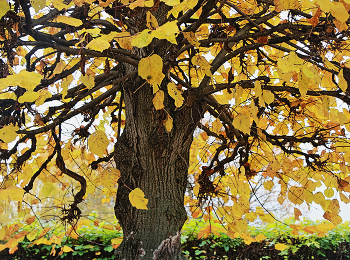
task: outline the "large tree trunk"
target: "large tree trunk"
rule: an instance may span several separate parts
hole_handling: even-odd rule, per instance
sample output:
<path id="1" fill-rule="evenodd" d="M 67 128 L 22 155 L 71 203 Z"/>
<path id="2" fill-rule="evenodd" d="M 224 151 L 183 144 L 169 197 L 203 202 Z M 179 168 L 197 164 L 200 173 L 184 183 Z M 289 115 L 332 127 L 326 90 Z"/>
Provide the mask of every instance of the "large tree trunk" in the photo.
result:
<path id="1" fill-rule="evenodd" d="M 170 260 L 185 259 L 181 252 L 180 231 L 187 217 L 184 205 L 184 198 L 186 187 L 189 162 L 189 153 L 193 134 L 196 124 L 202 115 L 197 108 L 185 106 L 175 112 L 173 99 L 165 97 L 165 109 L 170 113 L 174 120 L 174 126 L 171 133 L 167 132 L 162 122 L 166 115 L 165 111 L 156 111 L 152 102 L 153 97 L 152 88 L 147 84 L 138 89 L 145 81 L 137 77 L 124 84 L 124 93 L 126 117 L 126 124 L 124 130 L 115 147 L 115 159 L 117 167 L 121 173 L 115 207 L 115 214 L 123 229 L 124 239 L 116 252 L 120 259 L 132 260 L 139 259 L 166 259 Z M 129 199 L 130 190 L 140 187 L 148 200 L 148 210 L 137 209 L 130 204 Z M 166 83 L 163 79 L 163 90 L 166 91 Z"/>

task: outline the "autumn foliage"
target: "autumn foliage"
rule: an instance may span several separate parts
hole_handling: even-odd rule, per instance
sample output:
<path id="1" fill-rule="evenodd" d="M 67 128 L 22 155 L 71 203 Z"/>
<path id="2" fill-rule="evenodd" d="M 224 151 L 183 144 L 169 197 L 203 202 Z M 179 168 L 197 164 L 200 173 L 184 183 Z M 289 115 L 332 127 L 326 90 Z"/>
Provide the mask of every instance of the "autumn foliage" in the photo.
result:
<path id="1" fill-rule="evenodd" d="M 268 192 L 277 187 L 279 192 L 276 198 L 278 204 L 292 203 L 295 220 L 303 216 L 303 209 L 315 203 L 322 207 L 326 219 L 333 225 L 341 224 L 340 202 L 349 203 L 350 128 L 349 91 L 350 76 L 349 19 L 350 1 L 270 0 L 109 0 L 105 1 L 75 0 L 13 0 L 0 0 L 0 140 L 1 179 L 0 196 L 1 229 L 0 240 L 7 241 L 0 248 L 15 251 L 19 240 L 32 235 L 25 232 L 15 235 L 21 224 L 9 224 L 16 217 L 30 224 L 36 218 L 55 216 L 68 225 L 66 234 L 74 236 L 76 229 L 85 219 L 80 205 L 98 190 L 104 194 L 101 203 L 106 203 L 116 196 L 115 213 L 127 238 L 133 234 L 138 247 L 127 239 L 118 242 L 120 254 L 130 258 L 154 255 L 154 259 L 165 257 L 180 257 L 180 247 L 175 240 L 186 218 L 186 210 L 190 218 L 202 217 L 209 222 L 219 222 L 229 237 L 240 237 L 247 243 L 259 240 L 247 231 L 249 223 L 258 220 L 271 223 L 277 218 L 259 199 L 258 187 Z M 47 237 L 45 229 L 32 242 L 59 244 L 61 237 Z M 200 233 L 204 236 L 216 231 L 209 226 Z M 158 228 L 152 242 L 147 234 Z M 252 198 L 256 198 L 260 206 L 251 207 Z M 167 240 L 173 251 L 165 247 Z M 283 250 L 284 244 L 276 245 Z"/>

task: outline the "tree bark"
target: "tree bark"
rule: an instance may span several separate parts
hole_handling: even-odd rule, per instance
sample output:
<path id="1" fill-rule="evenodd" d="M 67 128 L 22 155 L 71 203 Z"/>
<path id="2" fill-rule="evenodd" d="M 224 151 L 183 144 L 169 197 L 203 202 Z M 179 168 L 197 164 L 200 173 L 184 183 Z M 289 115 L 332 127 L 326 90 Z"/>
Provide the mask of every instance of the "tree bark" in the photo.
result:
<path id="1" fill-rule="evenodd" d="M 189 163 L 189 154 L 194 131 L 197 123 L 202 116 L 200 109 L 186 106 L 176 110 L 172 99 L 166 95 L 164 103 L 165 109 L 174 119 L 172 132 L 168 133 L 163 125 L 163 121 L 166 117 L 166 112 L 162 110 L 156 111 L 152 102 L 153 97 L 152 88 L 147 84 L 141 87 L 144 82 L 139 76 L 125 83 L 124 88 L 124 94 L 126 118 L 126 123 L 122 134 L 115 146 L 115 159 L 117 167 L 121 172 L 115 206 L 115 214 L 123 230 L 123 241 L 116 251 L 117 256 L 121 259 L 131 260 L 140 259 L 166 259 L 171 260 L 186 259 L 181 252 L 180 233 L 182 227 L 187 218 L 184 206 L 184 197 L 187 184 L 187 178 Z M 129 199 L 129 192 L 136 188 L 141 188 L 148 200 L 148 210 L 138 209 L 131 205 Z M 166 79 L 161 87 L 166 93 Z"/>

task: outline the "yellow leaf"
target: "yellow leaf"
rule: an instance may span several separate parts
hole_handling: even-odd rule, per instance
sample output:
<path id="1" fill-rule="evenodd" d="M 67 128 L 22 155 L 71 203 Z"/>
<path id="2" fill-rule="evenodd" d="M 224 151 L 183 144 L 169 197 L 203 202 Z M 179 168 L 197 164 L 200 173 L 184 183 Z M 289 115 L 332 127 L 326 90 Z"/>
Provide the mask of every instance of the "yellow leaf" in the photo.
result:
<path id="1" fill-rule="evenodd" d="M 70 8 L 69 7 L 69 5 L 65 4 L 64 3 L 62 0 L 52 0 L 51 2 L 54 7 L 61 11 L 61 10 L 66 9 Z"/>
<path id="2" fill-rule="evenodd" d="M 99 5 L 104 8 L 105 7 L 107 7 L 110 3 L 114 1 L 115 0 L 111 0 L 103 1 L 99 0 Z M 85 0 L 86 2 L 90 1 L 89 4 L 92 4 L 93 0 Z"/>
<path id="3" fill-rule="evenodd" d="M 110 230 L 114 230 L 114 226 L 110 224 L 104 224 L 102 227 L 102 228 Z"/>
<path id="4" fill-rule="evenodd" d="M 260 81 L 256 81 L 254 85 L 255 85 L 254 89 L 255 95 L 255 97 L 257 97 L 261 95 L 262 93 L 261 83 Z"/>
<path id="5" fill-rule="evenodd" d="M 148 201 L 149 200 L 144 197 L 145 196 L 143 191 L 141 189 L 137 188 L 133 190 L 129 193 L 129 199 L 131 204 L 138 209 L 144 209 L 148 210 L 147 205 Z"/>
<path id="6" fill-rule="evenodd" d="M 328 188 L 324 191 L 324 195 L 329 198 L 333 197 L 334 193 L 334 190 L 332 188 Z"/>
<path id="7" fill-rule="evenodd" d="M 57 191 L 55 186 L 50 183 L 45 183 L 45 186 L 44 184 L 41 190 L 41 195 L 42 193 L 43 197 L 49 197 L 49 194 L 50 196 L 53 192 L 54 194 L 56 190 Z"/>
<path id="8" fill-rule="evenodd" d="M 332 3 L 328 3 L 332 6 L 330 11 L 333 16 L 341 23 L 345 23 L 348 20 L 349 16 L 349 15 L 343 3 L 339 2 L 330 2 Z"/>
<path id="9" fill-rule="evenodd" d="M 185 12 L 190 9 L 192 9 L 197 5 L 198 1 L 199 0 L 187 0 L 183 1 L 179 4 L 173 7 L 168 13 L 167 17 L 168 17 L 172 14 L 175 18 L 177 18 L 179 13 L 181 12 Z"/>
<path id="10" fill-rule="evenodd" d="M 245 219 L 246 219 L 251 222 L 255 220 L 257 218 L 257 214 L 254 212 L 250 212 L 245 214 Z"/>
<path id="11" fill-rule="evenodd" d="M 111 239 L 111 243 L 114 245 L 120 245 L 122 243 L 123 239 L 123 237 L 121 237 L 117 238 Z"/>
<path id="12" fill-rule="evenodd" d="M 153 88 L 153 93 L 157 92 L 158 91 L 158 87 L 161 83 L 164 77 L 164 75 L 162 72 L 163 67 L 163 63 L 162 59 L 159 55 L 155 54 L 151 56 L 144 58 L 139 61 L 138 68 L 138 72 L 140 76 L 144 79 L 148 81 L 148 82 Z"/>
<path id="13" fill-rule="evenodd" d="M 37 229 L 35 229 L 28 234 L 26 236 L 29 241 L 33 241 L 37 236 Z"/>
<path id="14" fill-rule="evenodd" d="M 280 12 L 284 10 L 293 9 L 298 8 L 299 4 L 298 0 L 274 0 L 275 7 L 275 11 Z"/>
<path id="15" fill-rule="evenodd" d="M 156 109 L 156 110 L 160 110 L 164 108 L 164 103 L 163 105 L 164 97 L 164 92 L 161 90 L 159 90 L 155 95 L 153 99 L 153 103 Z"/>
<path id="16" fill-rule="evenodd" d="M 10 9 L 8 2 L 5 0 L 0 0 L 0 20 Z"/>
<path id="17" fill-rule="evenodd" d="M 36 86 L 39 85 L 43 76 L 35 72 L 27 72 L 29 71 L 22 70 L 19 74 L 10 75 L 5 78 L 0 79 L 0 90 L 2 90 L 10 86 L 19 86 L 24 88 L 30 91 L 33 91 Z"/>
<path id="18" fill-rule="evenodd" d="M 46 6 L 46 0 L 31 0 L 30 2 L 36 13 L 37 13 L 43 8 Z"/>
<path id="19" fill-rule="evenodd" d="M 208 61 L 207 61 L 205 57 L 199 55 L 195 55 L 194 57 L 193 55 L 192 62 L 193 64 L 200 67 L 201 70 L 205 71 L 205 74 L 208 76 L 212 77 L 212 74 L 210 70 L 211 66 Z"/>
<path id="20" fill-rule="evenodd" d="M 274 186 L 274 185 L 273 181 L 265 181 L 263 184 L 264 188 L 269 191 L 271 191 Z"/>
<path id="21" fill-rule="evenodd" d="M 125 49 L 132 50 L 132 40 L 129 32 L 119 32 L 121 33 L 117 33 L 115 39 L 117 41 L 121 48 Z"/>
<path id="22" fill-rule="evenodd" d="M 275 244 L 275 249 L 278 250 L 283 251 L 289 248 L 288 247 L 288 246 L 284 244 L 278 243 L 279 244 Z"/>
<path id="23" fill-rule="evenodd" d="M 180 0 L 160 0 L 169 6 L 174 6 L 180 4 Z"/>
<path id="24" fill-rule="evenodd" d="M 134 2 L 129 5 L 129 8 L 132 9 L 136 8 L 137 7 L 152 7 L 154 4 L 153 0 L 138 0 Z"/>
<path id="25" fill-rule="evenodd" d="M 323 217 L 331 222 L 335 225 L 337 225 L 341 223 L 342 222 L 342 218 L 338 215 L 333 213 L 334 212 L 329 211 L 326 211 L 323 216 Z"/>
<path id="26" fill-rule="evenodd" d="M 146 20 L 147 22 L 146 26 L 150 29 L 154 29 L 158 27 L 159 26 L 157 20 L 152 14 L 150 11 L 147 11 L 146 16 Z"/>
<path id="27" fill-rule="evenodd" d="M 40 98 L 40 94 L 37 92 L 32 91 L 29 91 L 25 92 L 22 96 L 18 98 L 18 102 L 21 103 L 29 102 L 33 102 Z"/>
<path id="28" fill-rule="evenodd" d="M 52 244 L 51 247 L 50 255 L 55 256 L 56 254 L 56 248 L 55 250 L 56 244 Z"/>
<path id="29" fill-rule="evenodd" d="M 327 208 L 327 211 L 331 211 L 333 213 L 337 215 L 338 213 L 339 215 L 340 210 L 340 206 L 338 201 L 337 199 L 333 199 L 329 204 Z"/>
<path id="30" fill-rule="evenodd" d="M 259 216 L 260 219 L 264 222 L 270 223 L 274 223 L 276 220 L 273 214 L 271 212 L 270 214 L 260 215 Z"/>
<path id="31" fill-rule="evenodd" d="M 303 230 L 308 233 L 313 234 L 313 233 L 317 233 L 317 229 L 316 226 L 308 226 L 303 229 Z"/>
<path id="32" fill-rule="evenodd" d="M 100 157 L 102 157 L 106 150 L 108 145 L 109 145 L 109 141 L 106 135 L 103 131 L 99 130 L 97 130 L 97 131 L 90 135 L 88 139 L 88 142 L 89 150 Z"/>
<path id="33" fill-rule="evenodd" d="M 320 192 L 316 192 L 318 193 L 314 194 L 313 199 L 313 201 L 317 204 L 321 205 L 323 208 L 325 204 L 325 199 L 324 195 Z"/>
<path id="34" fill-rule="evenodd" d="M 73 26 L 77 26 L 75 27 L 79 26 L 83 24 L 81 20 L 74 18 L 66 16 L 58 16 L 56 19 L 57 22 L 59 23 L 63 23 Z"/>
<path id="35" fill-rule="evenodd" d="M 95 38 L 97 39 L 94 39 L 86 45 L 86 48 L 94 50 L 101 52 L 110 47 L 110 45 L 109 41 L 99 38 Z"/>
<path id="36" fill-rule="evenodd" d="M 258 242 L 260 242 L 266 239 L 267 237 L 261 233 L 259 234 L 255 237 L 255 240 Z"/>
<path id="37" fill-rule="evenodd" d="M 273 93 L 272 92 L 267 90 L 268 91 L 263 91 L 263 99 L 265 103 L 270 104 L 273 102 L 275 97 Z"/>
<path id="38" fill-rule="evenodd" d="M 299 205 L 303 203 L 303 201 L 302 196 L 304 192 L 304 188 L 302 187 L 291 186 L 288 193 L 288 199 L 293 203 Z"/>
<path id="39" fill-rule="evenodd" d="M 173 20 L 175 21 L 168 22 L 163 25 L 159 27 L 154 31 L 152 32 L 152 36 L 157 38 L 160 39 L 165 39 L 174 44 L 177 44 L 176 39 L 176 37 L 179 31 L 179 29 L 177 25 L 177 20 Z"/>
<path id="40" fill-rule="evenodd" d="M 212 131 L 215 133 L 219 134 L 223 126 L 219 118 L 216 118 L 214 122 L 212 124 Z"/>
<path id="41" fill-rule="evenodd" d="M 163 125 L 164 125 L 167 131 L 168 132 L 170 133 L 173 127 L 173 118 L 168 114 L 166 119 L 163 121 Z"/>
<path id="42" fill-rule="evenodd" d="M 347 196 L 342 193 L 340 193 L 340 198 L 342 202 L 346 203 L 346 204 L 350 202 L 350 200 Z"/>
<path id="43" fill-rule="evenodd" d="M 37 97 L 35 103 L 36 106 L 40 106 L 40 105 L 44 104 L 46 99 L 52 97 L 52 95 L 49 91 L 45 89 L 42 89 L 37 92 L 39 95 L 38 99 Z"/>
<path id="44" fill-rule="evenodd" d="M 345 94 L 346 90 L 347 92 L 348 84 L 344 77 L 344 71 L 342 68 L 339 74 L 338 73 L 339 83 L 339 87 Z"/>
<path id="45" fill-rule="evenodd" d="M 234 118 L 233 122 L 233 126 L 239 130 L 246 134 L 249 134 L 250 132 L 250 116 L 249 111 L 245 110 L 247 109 L 242 109 L 241 113 L 240 113 Z"/>
<path id="46" fill-rule="evenodd" d="M 318 77 L 319 77 L 318 72 L 315 66 L 309 66 L 311 67 L 303 66 L 302 70 L 303 72 L 308 78 L 312 79 Z"/>
<path id="47" fill-rule="evenodd" d="M 339 69 L 338 67 L 328 60 L 325 56 L 321 55 L 322 58 L 324 63 L 328 69 L 335 70 L 333 71 L 338 71 Z"/>
<path id="48" fill-rule="evenodd" d="M 200 184 L 198 183 L 196 183 L 193 189 L 193 192 L 196 197 L 198 197 L 200 186 Z"/>
<path id="49" fill-rule="evenodd" d="M 298 208 L 294 208 L 294 215 L 296 220 L 299 220 L 299 218 L 302 214 L 300 210 Z"/>
<path id="50" fill-rule="evenodd" d="M 57 235 L 52 235 L 49 241 L 52 243 L 59 245 L 61 245 L 62 239 L 56 236 Z"/>
<path id="51" fill-rule="evenodd" d="M 34 222 L 35 218 L 35 216 L 31 216 L 33 217 L 29 217 L 24 221 L 29 225 Z"/>
<path id="52" fill-rule="evenodd" d="M 146 29 L 141 32 L 141 33 L 134 37 L 133 38 L 131 42 L 132 46 L 134 46 L 140 48 L 144 47 L 150 44 L 153 38 L 153 35 L 149 33 L 151 31 L 148 29 Z"/>
<path id="53" fill-rule="evenodd" d="M 252 242 L 256 242 L 255 238 L 254 238 L 249 235 L 247 235 L 243 233 L 241 233 L 240 236 L 244 241 L 244 242 L 246 245 L 250 245 Z"/>
<path id="54" fill-rule="evenodd" d="M 100 34 L 101 30 L 102 29 L 97 28 L 89 29 L 83 28 L 83 29 L 78 31 L 79 35 L 81 35 L 85 32 L 90 34 L 94 36 L 95 37 L 96 37 Z"/>
<path id="55" fill-rule="evenodd" d="M 81 75 L 80 78 L 81 83 L 85 85 L 88 89 L 92 89 L 95 85 L 95 79 L 92 75 L 88 74 L 85 74 L 85 76 Z"/>
<path id="56" fill-rule="evenodd" d="M 8 126 L 6 126 L 0 129 L 0 138 L 3 142 L 8 143 L 9 143 L 15 140 L 17 136 L 16 130 L 17 131 L 19 130 L 18 126 L 14 126 L 10 125 Z"/>
<path id="57" fill-rule="evenodd" d="M 53 75 L 59 74 L 63 71 L 66 66 L 66 62 L 64 61 L 60 61 L 56 66 L 53 72 Z"/>
<path id="58" fill-rule="evenodd" d="M 22 201 L 24 194 L 24 190 L 15 186 L 12 186 L 5 189 L 0 189 L 0 197 L 1 199 L 5 199 L 9 198 L 13 201 Z"/>
<path id="59" fill-rule="evenodd" d="M 200 46 L 200 44 L 194 33 L 195 32 L 190 31 L 192 32 L 183 32 L 184 37 L 188 40 L 189 43 L 195 47 L 199 48 Z"/>
<path id="60" fill-rule="evenodd" d="M 61 249 L 62 252 L 74 252 L 74 251 L 71 247 L 65 246 L 64 245 Z"/>
<path id="61" fill-rule="evenodd" d="M 184 99 L 180 90 L 178 90 L 176 85 L 172 82 L 171 82 L 167 84 L 168 90 L 168 92 L 171 97 L 175 100 L 175 106 L 177 107 L 181 107 L 184 101 Z"/>

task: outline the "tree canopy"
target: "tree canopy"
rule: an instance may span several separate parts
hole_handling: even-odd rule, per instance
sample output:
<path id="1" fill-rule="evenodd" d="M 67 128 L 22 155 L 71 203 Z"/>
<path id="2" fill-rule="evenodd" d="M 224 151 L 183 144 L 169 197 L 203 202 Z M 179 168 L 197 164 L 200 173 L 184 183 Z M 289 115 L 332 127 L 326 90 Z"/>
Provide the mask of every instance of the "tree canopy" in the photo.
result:
<path id="1" fill-rule="evenodd" d="M 339 202 L 349 203 L 349 165 L 350 97 L 348 89 L 350 79 L 349 0 L 332 1 L 290 0 L 95 0 L 0 0 L 0 44 L 1 48 L 0 71 L 0 152 L 2 183 L 0 191 L 1 224 L 9 223 L 14 215 L 30 220 L 44 212 L 39 203 L 48 198 L 55 209 L 60 209 L 59 218 L 74 227 L 84 220 L 80 205 L 88 195 L 101 189 L 104 195 L 103 204 L 116 195 L 115 214 L 124 232 L 124 239 L 116 253 L 127 259 L 183 259 L 179 247 L 179 232 L 189 213 L 194 218 L 201 216 L 210 221 L 221 221 L 229 236 L 254 240 L 246 230 L 248 224 L 258 218 L 267 222 L 276 221 L 273 213 L 268 211 L 259 200 L 257 188 L 261 186 L 267 191 L 279 188 L 277 203 L 292 202 L 296 220 L 302 215 L 300 208 L 316 202 L 324 211 L 323 217 L 335 225 L 341 223 Z M 10 241 L 1 248 L 15 248 L 17 239 L 11 238 L 11 227 L 0 236 Z M 261 205 L 255 208 L 250 205 L 254 196 Z M 214 232 L 209 228 L 202 233 Z"/>

